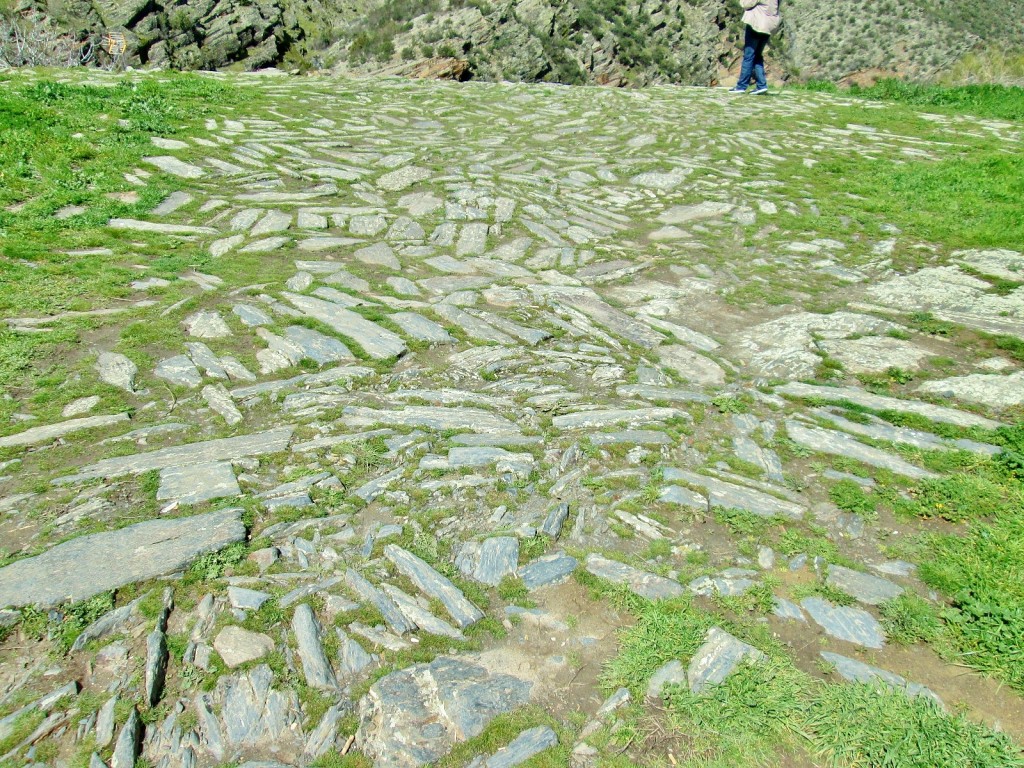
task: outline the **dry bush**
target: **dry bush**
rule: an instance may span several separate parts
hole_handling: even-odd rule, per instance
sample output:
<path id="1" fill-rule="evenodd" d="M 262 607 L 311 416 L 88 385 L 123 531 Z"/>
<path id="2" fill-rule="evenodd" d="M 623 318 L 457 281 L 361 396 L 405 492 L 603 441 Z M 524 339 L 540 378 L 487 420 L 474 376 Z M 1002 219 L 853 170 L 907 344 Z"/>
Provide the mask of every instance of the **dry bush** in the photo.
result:
<path id="1" fill-rule="evenodd" d="M 1009 86 L 1024 87 L 1024 52 L 1010 53 L 999 50 L 989 50 L 969 54 L 960 60 L 943 79 L 944 84 L 951 85 L 994 84 Z"/>
<path id="2" fill-rule="evenodd" d="M 62 34 L 45 24 L 33 23 L 20 17 L 0 15 L 0 68 L 19 67 L 71 67 L 87 64 L 93 59 L 94 47 L 92 41 L 79 42 L 67 35 Z"/>

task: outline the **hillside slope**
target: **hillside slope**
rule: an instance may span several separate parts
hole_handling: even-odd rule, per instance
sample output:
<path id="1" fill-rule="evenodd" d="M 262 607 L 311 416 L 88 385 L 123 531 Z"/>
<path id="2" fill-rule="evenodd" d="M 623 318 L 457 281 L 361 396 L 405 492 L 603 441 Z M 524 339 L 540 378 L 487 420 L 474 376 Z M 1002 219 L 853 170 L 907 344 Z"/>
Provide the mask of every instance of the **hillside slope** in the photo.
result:
<path id="1" fill-rule="evenodd" d="M 123 31 L 128 43 L 127 63 L 188 69 L 238 66 L 247 70 L 276 64 L 301 69 L 339 69 L 359 74 L 434 74 L 480 79 L 640 85 L 655 83 L 710 84 L 737 65 L 741 10 L 737 0 L 345 0 L 66 0 L 62 3 L 22 0 L 13 10 L 32 24 L 49 23 L 82 39 L 109 31 Z M 825 4 L 812 0 L 784 2 L 785 25 L 769 58 L 773 76 L 839 79 L 866 73 L 928 78 L 947 70 L 967 52 L 979 48 L 1020 48 L 1024 35 L 1024 0 L 839 0 Z"/>

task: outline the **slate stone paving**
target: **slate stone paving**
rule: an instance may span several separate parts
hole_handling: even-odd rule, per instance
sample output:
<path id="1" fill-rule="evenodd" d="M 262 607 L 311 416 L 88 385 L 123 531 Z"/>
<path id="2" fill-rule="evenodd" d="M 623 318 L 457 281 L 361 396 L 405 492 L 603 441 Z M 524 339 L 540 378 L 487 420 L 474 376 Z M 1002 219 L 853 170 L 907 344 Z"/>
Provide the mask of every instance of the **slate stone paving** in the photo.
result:
<path id="1" fill-rule="evenodd" d="M 262 88 L 271 107 L 217 108 L 192 135 L 153 139 L 158 151 L 132 177 L 164 174 L 178 187 L 145 217 L 110 219 L 109 232 L 196 255 L 195 270 L 152 277 L 141 254 L 129 288 L 139 305 L 95 308 L 116 331 L 96 344 L 59 419 L 14 421 L 0 438 L 0 544 L 17 559 L 0 569 L 0 608 L 49 607 L 160 578 L 182 593 L 200 568 L 204 590 L 183 606 L 168 603 L 157 631 L 130 602 L 93 623 L 68 658 L 113 672 L 97 716 L 73 727 L 126 768 L 141 756 L 159 768 L 192 768 L 228 763 L 303 765 L 350 741 L 339 729 L 355 716 L 354 745 L 378 767 L 427 765 L 482 729 L 492 718 L 528 703 L 559 663 L 538 655 L 514 669 L 498 665 L 534 623 L 546 621 L 597 669 L 609 653 L 552 612 L 577 581 L 600 580 L 649 600 L 687 598 L 709 606 L 789 575 L 848 593 L 857 605 L 775 594 L 769 626 L 830 648 L 821 654 L 848 680 L 879 680 L 917 695 L 933 695 L 919 684 L 850 658 L 851 645 L 885 652 L 878 605 L 908 591 L 929 597 L 912 566 L 889 560 L 894 532 L 874 518 L 841 513 L 827 491 L 843 479 L 871 493 L 878 470 L 912 483 L 940 476 L 901 448 L 993 454 L 996 446 L 888 423 L 889 411 L 957 427 L 995 428 L 1022 398 L 1021 370 L 1009 356 L 963 363 L 955 375 L 927 378 L 938 343 L 905 321 L 913 309 L 992 333 L 1024 334 L 1024 288 L 996 294 L 975 272 L 1024 281 L 1024 255 L 999 251 L 940 253 L 926 267 L 896 268 L 888 252 L 915 244 L 852 231 L 825 237 L 789 222 L 813 215 L 814 195 L 780 185 L 776 165 L 832 150 L 885 156 L 956 146 L 957 130 L 936 123 L 933 139 L 833 127 L 836 97 L 787 93 L 767 101 L 732 101 L 718 90 L 658 88 L 635 92 L 538 86 L 239 78 Z M 650 682 L 653 699 L 671 682 L 701 693 L 763 653 L 715 627 L 692 659 L 673 659 Z M 802 552 L 741 548 L 744 527 L 785 525 L 829 540 L 843 556 L 843 566 Z M 555 732 L 537 726 L 472 765 L 509 767 L 557 744 Z M 115 704 L 144 697 L 168 706 L 157 720 L 114 717 Z M 886 394 L 857 380 L 897 368 L 924 378 Z M 393 665 L 429 636 L 454 646 L 428 663 Z M 736 291 L 756 284 L 789 292 L 786 303 L 731 302 Z M 117 340 L 130 324 L 159 324 L 160 341 L 141 348 Z M 316 722 L 306 722 L 295 680 L 319 691 L 326 704 Z M 247 538 L 261 543 L 241 564 L 207 556 Z M 35 332 L 58 319 L 9 318 L 12 333 Z M 841 362 L 841 381 L 812 383 L 825 359 Z M 566 689 L 561 694 L 592 715 L 597 694 Z M 204 688 L 174 689 L 187 676 L 221 675 Z M 152 639 L 150 653 L 129 650 L 112 637 Z M 516 589 L 537 602 L 536 610 L 509 605 Z M 752 155 L 748 141 L 763 141 L 771 152 Z M 761 127 L 737 129 L 737 114 Z"/>

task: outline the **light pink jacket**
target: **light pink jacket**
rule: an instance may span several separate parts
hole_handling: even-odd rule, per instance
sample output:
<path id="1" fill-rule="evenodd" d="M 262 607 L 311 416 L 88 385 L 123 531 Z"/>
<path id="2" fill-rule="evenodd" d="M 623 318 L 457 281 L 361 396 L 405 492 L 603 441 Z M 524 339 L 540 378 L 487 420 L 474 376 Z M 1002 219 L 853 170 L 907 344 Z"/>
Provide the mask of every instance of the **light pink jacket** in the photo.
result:
<path id="1" fill-rule="evenodd" d="M 779 12 L 779 0 L 740 0 L 745 12 L 741 20 L 756 31 L 765 34 L 771 34 L 777 30 L 781 23 L 781 16 Z"/>

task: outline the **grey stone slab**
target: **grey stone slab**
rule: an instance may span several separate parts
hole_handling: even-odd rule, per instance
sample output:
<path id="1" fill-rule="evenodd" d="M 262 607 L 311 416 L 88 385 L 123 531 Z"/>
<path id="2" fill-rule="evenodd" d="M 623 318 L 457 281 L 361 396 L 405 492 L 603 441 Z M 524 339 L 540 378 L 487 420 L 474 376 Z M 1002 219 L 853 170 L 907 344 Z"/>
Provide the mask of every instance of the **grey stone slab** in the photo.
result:
<path id="1" fill-rule="evenodd" d="M 383 589 L 410 623 L 424 632 L 434 635 L 459 640 L 465 640 L 463 633 L 447 622 L 435 616 L 414 598 L 392 585 L 384 584 Z"/>
<path id="2" fill-rule="evenodd" d="M 4 437 L 0 437 L 0 448 L 19 447 L 30 446 L 53 441 L 66 435 L 85 430 L 107 427 L 129 420 L 131 414 L 125 413 L 78 418 L 50 425 L 36 427 Z"/>
<path id="3" fill-rule="evenodd" d="M 277 690 L 272 687 L 273 673 L 265 663 L 247 672 L 221 676 L 216 691 L 216 700 L 221 706 L 219 722 L 212 715 L 212 703 L 208 695 L 200 695 L 198 709 L 210 712 L 210 719 L 200 713 L 204 734 L 215 733 L 214 743 L 221 742 L 226 758 L 235 750 L 266 754 L 273 748 L 275 753 L 300 753 L 304 745 L 298 696 L 290 690 Z"/>
<path id="4" fill-rule="evenodd" d="M 249 233 L 251 237 L 261 237 L 265 235 L 286 230 L 291 226 L 293 215 L 277 210 L 270 210 L 253 226 Z"/>
<path id="5" fill-rule="evenodd" d="M 170 194 L 158 205 L 152 210 L 152 214 L 156 216 L 166 216 L 191 203 L 194 197 L 182 191 L 175 191 Z"/>
<path id="6" fill-rule="evenodd" d="M 406 334 L 415 340 L 439 344 L 454 344 L 455 340 L 444 327 L 417 313 L 411 312 L 398 312 L 389 316 L 390 320 L 400 327 Z"/>
<path id="7" fill-rule="evenodd" d="M 791 601 L 781 598 L 776 597 L 774 601 L 773 613 L 780 618 L 807 622 L 799 606 Z"/>
<path id="8" fill-rule="evenodd" d="M 273 640 L 265 634 L 249 631 L 237 626 L 226 626 L 218 634 L 212 643 L 214 648 L 229 669 L 233 669 L 239 666 L 262 658 L 275 648 Z"/>
<path id="9" fill-rule="evenodd" d="M 142 737 L 144 728 L 136 708 L 133 707 L 117 738 L 113 751 L 110 763 L 110 768 L 134 768 L 136 760 L 140 753 Z"/>
<path id="10" fill-rule="evenodd" d="M 834 666 L 836 671 L 841 677 L 850 682 L 869 683 L 880 681 L 894 688 L 905 690 L 908 695 L 912 697 L 922 696 L 930 699 L 944 709 L 944 704 L 935 693 L 923 685 L 911 682 L 896 674 L 832 652 L 824 651 L 819 654 L 825 661 Z"/>
<path id="11" fill-rule="evenodd" d="M 846 401 L 875 410 L 892 410 L 917 414 L 938 422 L 968 427 L 977 426 L 992 429 L 1001 426 L 999 422 L 970 413 L 950 408 L 917 401 L 872 394 L 859 389 L 848 387 L 833 387 L 810 385 L 799 382 L 792 382 L 775 389 L 777 393 L 794 397 L 823 399 L 829 401 Z"/>
<path id="12" fill-rule="evenodd" d="M 163 692 L 165 681 L 168 658 L 168 652 L 166 636 L 162 628 L 158 627 L 147 636 L 146 647 L 146 658 L 144 675 L 145 691 L 145 701 L 151 707 L 156 705 Z"/>
<path id="13" fill-rule="evenodd" d="M 346 572 L 346 583 L 356 595 L 376 608 L 392 631 L 400 636 L 415 629 L 416 625 L 408 620 L 398 606 L 386 595 L 356 571 L 350 568 Z"/>
<path id="14" fill-rule="evenodd" d="M 173 156 L 151 156 L 142 158 L 143 162 L 153 165 L 162 171 L 182 178 L 191 179 L 199 179 L 204 177 L 206 173 L 202 168 L 185 162 Z"/>
<path id="15" fill-rule="evenodd" d="M 683 389 L 649 384 L 636 384 L 634 385 L 624 385 L 617 387 L 616 392 L 620 397 L 636 397 L 652 401 L 677 402 L 711 402 L 712 398 L 708 395 Z"/>
<path id="16" fill-rule="evenodd" d="M 471 763 L 468 768 L 513 768 L 523 763 L 544 751 L 559 744 L 557 735 L 549 726 L 539 726 L 524 731 L 514 740 L 491 756 L 486 758 L 481 757 Z"/>
<path id="17" fill-rule="evenodd" d="M 780 516 L 800 520 L 807 508 L 794 502 L 778 498 L 762 491 L 730 483 L 697 473 L 673 468 L 665 468 L 663 474 L 664 479 L 669 482 L 682 482 L 702 488 L 707 492 L 710 508 L 739 508 L 764 517 Z"/>
<path id="18" fill-rule="evenodd" d="M 231 330 L 217 312 L 203 310 L 184 318 L 183 324 L 190 336 L 201 338 L 223 338 L 231 335 Z"/>
<path id="19" fill-rule="evenodd" d="M 202 384 L 202 376 L 190 357 L 183 355 L 178 355 L 160 361 L 154 370 L 154 376 L 158 377 L 178 386 L 194 389 Z"/>
<path id="20" fill-rule="evenodd" d="M 670 445 L 672 441 L 668 434 L 652 430 L 623 430 L 618 432 L 602 433 L 594 433 L 588 436 L 591 443 L 596 446 L 631 444 L 636 445 Z"/>
<path id="21" fill-rule="evenodd" d="M 20 560 L 0 569 L 0 606 L 18 607 L 32 605 L 48 608 L 66 601 L 78 602 L 92 597 L 99 593 L 180 570 L 199 555 L 219 550 L 246 537 L 240 509 L 227 509 L 191 517 L 146 521 L 119 530 L 83 536 L 58 545 L 38 556 Z"/>
<path id="22" fill-rule="evenodd" d="M 166 223 L 144 221 L 132 219 L 115 218 L 106 223 L 110 229 L 131 231 L 148 232 L 161 234 L 190 236 L 197 235 L 214 235 L 218 234 L 217 230 L 209 227 L 170 224 Z"/>
<path id="23" fill-rule="evenodd" d="M 286 338 L 300 348 L 305 358 L 312 360 L 320 365 L 329 363 L 355 360 L 354 356 L 345 344 L 338 340 L 327 336 L 317 331 L 300 326 L 289 326 L 284 332 Z"/>
<path id="24" fill-rule="evenodd" d="M 255 327 L 270 325 L 273 323 L 271 316 L 263 310 L 248 304 L 241 303 L 233 306 L 232 311 L 246 326 Z"/>
<path id="25" fill-rule="evenodd" d="M 363 243 L 364 241 L 358 238 L 337 236 L 317 236 L 301 240 L 298 244 L 299 250 L 310 252 L 317 252 L 327 250 L 333 250 L 349 246 Z"/>
<path id="26" fill-rule="evenodd" d="M 374 359 L 387 359 L 404 355 L 407 350 L 406 344 L 399 336 L 351 311 L 327 301 L 312 297 L 287 293 L 283 295 L 298 309 L 308 316 L 323 322 L 334 330 L 358 343 Z"/>
<path id="27" fill-rule="evenodd" d="M 415 184 L 430 178 L 430 173 L 427 169 L 414 166 L 406 166 L 383 175 L 377 179 L 376 186 L 383 191 L 392 192 L 402 191 Z"/>
<path id="28" fill-rule="evenodd" d="M 272 597 L 269 593 L 236 586 L 229 586 L 227 591 L 229 602 L 233 608 L 247 610 L 258 610 Z"/>
<path id="29" fill-rule="evenodd" d="M 357 496 L 367 502 L 371 502 L 383 493 L 390 485 L 404 476 L 405 470 L 402 466 L 379 477 L 369 481 L 353 491 L 353 495 Z"/>
<path id="30" fill-rule="evenodd" d="M 312 762 L 321 756 L 329 753 L 339 748 L 338 742 L 338 728 L 341 720 L 351 709 L 351 704 L 347 701 L 330 707 L 307 739 L 303 754 L 306 761 Z M 250 764 L 248 768 L 256 768 Z"/>
<path id="31" fill-rule="evenodd" d="M 557 416 L 552 419 L 553 427 L 560 430 L 586 429 L 601 428 L 623 423 L 633 425 L 649 424 L 675 418 L 689 418 L 685 411 L 673 408 L 652 407 L 636 409 L 607 409 L 583 411 Z"/>
<path id="32" fill-rule="evenodd" d="M 97 715 L 96 728 L 96 745 L 98 749 L 104 749 L 113 739 L 115 727 L 115 709 L 119 699 L 118 695 L 114 693 L 103 705 L 100 709 Z"/>
<path id="33" fill-rule="evenodd" d="M 684 594 L 684 588 L 679 583 L 606 558 L 593 552 L 586 560 L 586 569 L 592 574 L 616 584 L 624 585 L 639 596 L 654 600 L 676 597 Z"/>
<path id="34" fill-rule="evenodd" d="M 786 420 L 786 432 L 790 439 L 806 448 L 828 454 L 841 456 L 852 459 L 914 479 L 936 478 L 935 473 L 917 467 L 896 456 L 880 449 L 869 446 L 844 433 L 805 425 L 793 420 Z"/>
<path id="35" fill-rule="evenodd" d="M 561 550 L 540 557 L 521 567 L 517 573 L 528 590 L 532 591 L 545 586 L 561 583 L 566 580 L 579 565 L 578 561 Z"/>
<path id="36" fill-rule="evenodd" d="M 230 427 L 242 422 L 243 418 L 226 389 L 220 384 L 205 386 L 200 393 L 210 408 L 223 418 Z"/>
<path id="37" fill-rule="evenodd" d="M 688 588 L 693 594 L 706 597 L 719 596 L 738 596 L 743 594 L 755 585 L 754 581 L 744 576 L 740 576 L 732 578 L 720 575 L 718 576 L 702 576 L 695 579 L 688 584 Z"/>
<path id="38" fill-rule="evenodd" d="M 566 520 L 567 520 L 570 509 L 568 503 L 562 503 L 552 508 L 540 528 L 540 532 L 555 539 L 559 537 Z"/>
<path id="39" fill-rule="evenodd" d="M 704 510 L 708 510 L 709 506 L 708 499 L 704 496 L 697 492 L 685 487 L 672 485 L 663 488 L 659 496 L 659 501 L 688 507 L 693 509 Z"/>
<path id="40" fill-rule="evenodd" d="M 1024 372 L 1018 371 L 1007 375 L 999 374 L 978 373 L 925 382 L 916 388 L 917 392 L 933 394 L 973 403 L 978 403 L 992 408 L 1003 409 L 1024 404 Z"/>
<path id="41" fill-rule="evenodd" d="M 221 362 L 207 345 L 201 342 L 187 342 L 185 345 L 194 364 L 208 376 L 217 379 L 227 379 L 228 375 Z"/>
<path id="42" fill-rule="evenodd" d="M 763 653 L 743 642 L 717 627 L 712 627 L 707 633 L 704 644 L 699 648 L 691 659 L 687 671 L 687 678 L 691 692 L 700 693 L 709 687 L 721 684 L 744 661 L 755 663 L 765 658 Z"/>
<path id="43" fill-rule="evenodd" d="M 506 418 L 486 410 L 475 408 L 453 408 L 426 406 L 410 406 L 394 410 L 381 410 L 357 406 L 348 406 L 343 412 L 347 422 L 354 426 L 368 426 L 379 424 L 419 427 L 441 431 L 460 429 L 489 433 L 519 433 L 518 427 Z"/>
<path id="44" fill-rule="evenodd" d="M 258 456 L 287 450 L 295 426 L 286 426 L 264 432 L 241 436 L 175 446 L 141 454 L 105 459 L 83 467 L 78 474 L 54 480 L 54 484 L 65 484 L 95 478 L 110 478 L 130 474 L 140 474 L 154 469 L 158 470 L 170 467 L 180 467 L 203 463 L 232 460 L 248 456 Z"/>
<path id="45" fill-rule="evenodd" d="M 391 674 L 376 682 L 359 702 L 359 724 L 355 746 L 379 767 L 409 768 L 435 762 L 448 753 L 456 742 L 470 739 L 480 734 L 495 716 L 523 707 L 529 700 L 532 684 L 506 674 L 491 674 L 483 667 L 461 659 L 441 656 L 428 664 L 419 664 Z"/>
<path id="46" fill-rule="evenodd" d="M 355 251 L 354 256 L 360 262 L 373 266 L 377 266 L 396 271 L 401 271 L 401 264 L 395 255 L 391 247 L 385 243 L 378 243 Z"/>
<path id="47" fill-rule="evenodd" d="M 138 618 L 137 608 L 142 598 L 140 597 L 123 606 L 109 612 L 95 621 L 84 629 L 72 645 L 71 650 L 77 652 L 83 650 L 88 643 L 119 632 L 126 628 Z"/>
<path id="48" fill-rule="evenodd" d="M 130 393 L 134 392 L 135 386 L 135 378 L 138 372 L 137 366 L 128 358 L 124 355 L 119 353 L 101 352 L 97 358 L 96 369 L 101 381 Z"/>
<path id="49" fill-rule="evenodd" d="M 475 467 L 482 467 L 497 464 L 507 464 L 532 465 L 535 460 L 534 455 L 527 453 L 514 453 L 499 447 L 469 447 L 459 446 L 450 449 L 447 460 L 449 466 L 454 468 Z"/>
<path id="50" fill-rule="evenodd" d="M 182 504 L 196 504 L 218 498 L 239 496 L 241 492 L 230 461 L 223 461 L 191 464 L 192 465 L 166 467 L 160 471 L 160 481 L 156 497 L 158 501 L 176 501 Z"/>
<path id="51" fill-rule="evenodd" d="M 310 606 L 304 603 L 297 606 L 293 615 L 292 628 L 296 640 L 297 650 L 307 684 L 312 687 L 322 689 L 336 689 L 338 684 L 334 671 L 325 655 L 321 640 L 322 630 Z"/>
<path id="52" fill-rule="evenodd" d="M 649 699 L 660 699 L 667 685 L 687 686 L 686 670 L 679 660 L 670 660 L 657 669 L 650 678 L 646 694 Z"/>
<path id="53" fill-rule="evenodd" d="M 394 544 L 390 544 L 384 547 L 384 554 L 400 572 L 411 580 L 427 597 L 439 599 L 459 627 L 464 629 L 483 618 L 483 613 L 469 601 L 458 587 L 420 558 Z"/>
<path id="54" fill-rule="evenodd" d="M 837 607 L 819 597 L 808 597 L 801 601 L 801 606 L 814 621 L 829 635 L 835 638 L 873 649 L 881 649 L 885 644 L 885 636 L 880 624 L 872 615 L 861 609 L 850 607 Z"/>
<path id="55" fill-rule="evenodd" d="M 860 602 L 871 605 L 877 605 L 900 596 L 904 592 L 904 588 L 886 579 L 838 565 L 832 564 L 828 570 L 827 582 L 855 598 Z"/>
<path id="56" fill-rule="evenodd" d="M 315 583 L 295 588 L 278 599 L 278 605 L 282 608 L 286 608 L 295 603 L 310 596 L 328 590 L 344 581 L 342 576 L 331 576 Z"/>
<path id="57" fill-rule="evenodd" d="M 453 305 L 441 303 L 433 305 L 433 311 L 444 320 L 460 328 L 470 337 L 477 340 L 507 345 L 515 345 L 515 341 L 512 337 L 480 319 Z"/>
<path id="58" fill-rule="evenodd" d="M 369 653 L 357 642 L 346 634 L 340 627 L 334 628 L 340 640 L 339 655 L 340 669 L 344 675 L 351 677 L 359 674 L 378 660 L 375 656 Z"/>
<path id="59" fill-rule="evenodd" d="M 493 537 L 484 540 L 480 545 L 479 556 L 476 566 L 472 574 L 473 579 L 490 586 L 497 586 L 504 577 L 515 575 L 518 569 L 519 541 L 514 537 Z"/>

